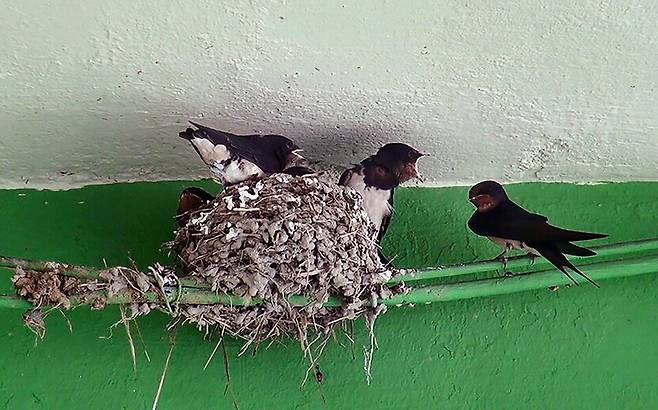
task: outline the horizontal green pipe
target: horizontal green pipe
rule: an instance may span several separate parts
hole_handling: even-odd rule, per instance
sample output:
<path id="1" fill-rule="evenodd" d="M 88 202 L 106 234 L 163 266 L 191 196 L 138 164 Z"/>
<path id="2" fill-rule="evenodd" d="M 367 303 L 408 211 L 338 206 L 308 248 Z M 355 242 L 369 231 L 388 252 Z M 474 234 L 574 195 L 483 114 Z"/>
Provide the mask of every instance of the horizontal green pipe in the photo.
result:
<path id="1" fill-rule="evenodd" d="M 407 294 L 395 296 L 389 299 L 381 300 L 380 303 L 387 305 L 397 305 L 431 303 L 498 295 L 545 288 L 552 286 L 570 284 L 570 280 L 562 273 L 554 269 L 532 273 L 509 277 L 463 282 L 452 284 L 413 288 Z M 601 280 L 653 273 L 658 273 L 658 256 L 652 256 L 626 261 L 612 262 L 589 265 L 586 273 L 594 280 Z M 176 301 L 183 304 L 211 304 L 256 305 L 263 302 L 255 298 L 249 301 L 243 298 L 219 294 L 197 289 L 184 288 L 180 295 L 173 289 L 168 296 L 169 303 Z M 0 307 L 15 308 L 29 308 L 31 304 L 21 302 L 14 296 L 2 296 L 0 300 Z M 107 298 L 106 304 L 123 304 L 133 302 L 132 296 L 127 292 Z M 289 300 L 292 305 L 302 306 L 310 302 L 307 298 L 299 296 L 293 296 Z M 147 301 L 152 302 L 159 301 L 159 297 L 154 293 L 147 293 L 141 302 Z M 330 298 L 324 306 L 340 306 L 340 301 L 335 298 Z M 80 300 L 72 297 L 71 301 L 72 305 L 83 304 Z M 585 281 L 584 286 L 589 286 Z"/>
<path id="2" fill-rule="evenodd" d="M 502 268 L 502 263 L 496 260 L 432 268 L 415 269 L 401 269 L 401 274 L 391 279 L 387 284 L 394 284 L 402 282 L 411 283 L 424 280 L 492 272 Z M 654 239 L 621 243 L 596 247 L 592 248 L 598 255 L 590 257 L 569 257 L 577 264 L 586 265 L 608 261 L 618 260 L 653 254 L 658 254 L 658 240 Z M 520 256 L 508 259 L 506 269 L 513 272 L 523 272 L 528 270 L 541 271 L 553 267 L 548 261 L 540 257 L 536 258 L 533 265 L 528 256 Z"/>
<path id="3" fill-rule="evenodd" d="M 407 294 L 395 296 L 383 302 L 388 305 L 397 305 L 442 302 L 488 296 L 492 296 L 546 288 L 558 285 L 568 285 L 572 283 L 563 273 L 555 269 L 525 274 L 515 276 L 464 282 L 442 285 L 413 288 Z M 645 274 L 658 273 L 658 257 L 654 256 L 623 262 L 602 263 L 588 266 L 586 273 L 590 278 L 596 281 L 608 279 L 635 276 Z M 590 286 L 587 281 L 581 280 L 582 286 Z M 574 277 L 579 278 L 577 275 L 573 274 Z"/>
<path id="4" fill-rule="evenodd" d="M 73 276 L 81 278 L 92 279 L 99 278 L 99 274 L 102 269 L 79 266 L 50 261 L 40 261 L 0 256 L 0 268 L 9 269 L 14 269 L 19 267 L 28 270 L 42 272 L 56 272 L 59 274 L 66 276 Z"/>
<path id="5" fill-rule="evenodd" d="M 396 284 L 401 282 L 410 283 L 424 280 L 492 272 L 500 269 L 503 265 L 498 261 L 487 261 L 433 268 L 425 268 L 417 270 L 411 269 L 404 269 L 400 270 L 402 274 L 391 279 L 387 284 Z M 594 257 L 571 257 L 574 262 L 581 264 L 589 264 L 653 254 L 658 254 L 658 239 L 651 239 L 601 246 L 593 248 L 598 254 Z M 63 275 L 91 279 L 99 278 L 99 272 L 103 269 L 71 265 L 54 262 L 36 261 L 0 256 L 0 268 L 12 269 L 18 266 L 31 270 L 43 272 L 50 272 L 54 270 Z M 507 269 L 512 271 L 521 272 L 528 270 L 539 271 L 551 268 L 549 262 L 542 258 L 536 258 L 535 265 L 531 264 L 529 258 L 523 256 L 508 259 Z M 193 279 L 182 278 L 181 284 L 187 287 L 201 289 L 209 289 L 208 285 Z"/>

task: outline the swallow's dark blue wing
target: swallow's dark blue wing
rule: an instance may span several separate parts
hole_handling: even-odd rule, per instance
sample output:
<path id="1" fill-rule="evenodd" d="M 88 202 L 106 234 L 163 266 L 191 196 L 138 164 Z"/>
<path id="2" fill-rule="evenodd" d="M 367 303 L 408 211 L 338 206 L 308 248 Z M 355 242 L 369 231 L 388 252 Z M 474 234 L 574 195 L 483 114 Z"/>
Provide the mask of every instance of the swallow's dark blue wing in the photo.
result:
<path id="1" fill-rule="evenodd" d="M 489 212 L 475 213 L 469 222 L 469 226 L 476 234 L 520 241 L 530 244 L 553 243 L 563 243 L 601 238 L 606 237 L 607 235 L 562 229 L 549 224 L 547 218 L 541 215 L 530 213 L 509 200 Z"/>
<path id="2" fill-rule="evenodd" d="M 238 135 L 218 130 L 191 122 L 198 130 L 190 128 L 180 134 L 181 137 L 189 140 L 193 138 L 204 138 L 209 140 L 215 145 L 225 145 L 231 154 L 247 160 L 253 163 L 267 173 L 281 172 L 285 167 L 287 163 L 287 155 L 298 147 L 289 139 L 279 135 Z"/>

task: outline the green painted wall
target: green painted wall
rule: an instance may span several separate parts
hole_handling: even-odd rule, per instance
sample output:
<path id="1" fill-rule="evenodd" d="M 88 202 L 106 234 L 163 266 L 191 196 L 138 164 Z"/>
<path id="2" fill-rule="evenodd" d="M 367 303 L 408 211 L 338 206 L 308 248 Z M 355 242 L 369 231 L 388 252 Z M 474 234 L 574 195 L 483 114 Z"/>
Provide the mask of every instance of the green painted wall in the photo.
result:
<path id="1" fill-rule="evenodd" d="M 321 363 L 325 378 L 321 391 L 311 382 L 300 392 L 299 385 L 305 369 L 297 344 L 287 341 L 237 359 L 238 341 L 229 342 L 233 394 L 241 409 L 292 408 L 358 409 L 363 408 L 519 408 L 590 409 L 613 408 L 654 409 L 658 406 L 658 314 L 657 275 L 605 281 L 599 290 L 586 286 L 551 292 L 546 290 L 489 298 L 392 309 L 376 323 L 379 346 L 374 361 L 372 386 L 365 385 L 360 345 L 367 342 L 362 327 L 358 325 L 356 359 L 352 359 L 350 350 L 331 342 Z M 49 316 L 47 338 L 35 346 L 32 334 L 22 326 L 20 311 L 4 310 L 0 313 L 0 407 L 9 409 L 120 408 L 150 408 L 168 348 L 164 330 L 168 318 L 158 312 L 139 321 L 151 358 L 148 364 L 140 350 L 137 376 L 132 375 L 128 343 L 120 326 L 110 340 L 104 338 L 119 316 L 117 308 L 95 313 L 81 308 L 66 314 L 74 326 L 72 335 L 60 314 Z M 183 182 L 96 186 L 61 192 L 22 190 L 0 190 L 0 254 L 57 260 L 93 265 L 127 263 L 128 253 L 142 266 L 167 259 L 156 249 L 172 235 L 172 214 Z M 611 241 L 658 237 L 658 183 L 627 183 L 586 186 L 543 184 L 509 186 L 509 193 L 529 208 L 545 211 L 556 224 L 611 233 Z M 466 188 L 400 189 L 398 212 L 387 241 L 387 250 L 399 253 L 401 266 L 421 266 L 489 258 L 497 252 L 489 243 L 466 233 L 465 222 L 472 209 L 465 200 Z M 224 396 L 224 369 L 219 355 L 205 372 L 202 367 L 214 346 L 190 326 L 180 330 L 161 400 L 161 408 L 231 408 L 231 399 Z M 8 275 L 1 275 L 2 291 L 10 290 Z"/>

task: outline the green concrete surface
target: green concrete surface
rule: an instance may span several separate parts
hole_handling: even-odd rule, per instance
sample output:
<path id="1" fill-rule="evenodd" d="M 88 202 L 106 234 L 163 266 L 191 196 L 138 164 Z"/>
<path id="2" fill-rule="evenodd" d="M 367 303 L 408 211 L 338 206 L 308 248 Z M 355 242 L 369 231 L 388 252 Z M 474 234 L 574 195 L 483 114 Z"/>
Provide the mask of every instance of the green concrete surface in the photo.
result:
<path id="1" fill-rule="evenodd" d="M 306 367 L 296 343 L 286 340 L 238 358 L 239 340 L 228 340 L 232 391 L 224 396 L 224 367 L 219 354 L 205 372 L 203 367 L 214 346 L 189 325 L 179 330 L 159 408 L 232 408 L 234 399 L 240 409 L 405 409 L 444 408 L 655 409 L 658 405 L 658 315 L 657 274 L 638 277 L 604 281 L 600 290 L 587 285 L 553 292 L 546 290 L 494 297 L 391 309 L 375 324 L 379 347 L 374 356 L 372 385 L 366 386 L 361 346 L 368 341 L 361 322 L 356 325 L 355 359 L 350 348 L 330 343 L 320 364 L 325 377 L 321 387 L 312 382 L 299 389 Z M 15 409 L 121 409 L 151 408 L 168 348 L 165 314 L 156 313 L 138 320 L 151 361 L 147 361 L 138 341 L 138 373 L 133 376 L 127 338 L 120 326 L 108 340 L 109 329 L 120 317 L 116 307 L 95 313 L 81 307 L 66 314 L 74 327 L 71 334 L 61 314 L 50 314 L 45 339 L 35 345 L 35 338 L 22 324 L 20 310 L 1 310 L 0 408 Z M 171 237 L 177 196 L 187 182 L 169 182 L 95 186 L 69 191 L 0 190 L 0 254 L 37 259 L 51 259 L 85 265 L 126 264 L 130 255 L 142 267 L 168 258 L 157 249 Z M 508 193 L 526 207 L 549 215 L 554 223 L 578 229 L 606 232 L 612 236 L 598 244 L 658 237 L 658 182 L 590 185 L 522 184 L 509 186 Z M 498 249 L 467 232 L 465 224 L 472 209 L 465 199 L 466 187 L 438 189 L 412 188 L 399 190 L 396 216 L 386 241 L 386 251 L 399 254 L 398 266 L 422 266 L 471 261 L 493 257 Z M 0 276 L 0 291 L 11 291 L 8 273 Z"/>

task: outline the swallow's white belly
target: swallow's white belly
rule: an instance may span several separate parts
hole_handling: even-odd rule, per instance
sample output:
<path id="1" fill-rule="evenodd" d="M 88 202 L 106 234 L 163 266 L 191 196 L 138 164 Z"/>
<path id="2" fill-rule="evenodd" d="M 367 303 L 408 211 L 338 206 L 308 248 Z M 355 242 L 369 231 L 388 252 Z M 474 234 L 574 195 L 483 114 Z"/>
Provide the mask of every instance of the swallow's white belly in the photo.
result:
<path id="1" fill-rule="evenodd" d="M 224 145 L 219 144 L 215 145 L 209 140 L 201 138 L 193 138 L 191 141 L 199 151 L 203 161 L 207 164 L 210 169 L 214 179 L 224 185 L 229 185 L 239 183 L 253 177 L 257 177 L 261 178 L 265 176 L 265 172 L 259 167 L 246 159 L 236 158 L 231 159 L 231 155 Z"/>
<path id="2" fill-rule="evenodd" d="M 376 228 L 376 232 L 379 232 L 384 218 L 388 217 L 392 214 L 393 209 L 388 201 L 389 201 L 391 193 L 389 190 L 383 190 L 371 186 L 367 187 L 364 181 L 363 175 L 354 173 L 350 179 L 345 184 L 360 193 L 363 198 L 363 206 Z"/>
<path id="3" fill-rule="evenodd" d="M 231 158 L 230 152 L 226 148 L 223 144 L 215 145 L 207 139 L 203 138 L 192 138 L 191 143 L 195 146 L 199 153 L 203 161 L 210 167 L 213 163 L 219 162 L 226 161 Z"/>
<path id="4" fill-rule="evenodd" d="M 489 236 L 488 239 L 497 244 L 509 250 L 516 249 L 514 250 L 519 250 L 536 255 L 537 256 L 541 256 L 539 252 L 533 248 L 528 246 L 522 241 L 506 239 L 495 237 Z"/>

